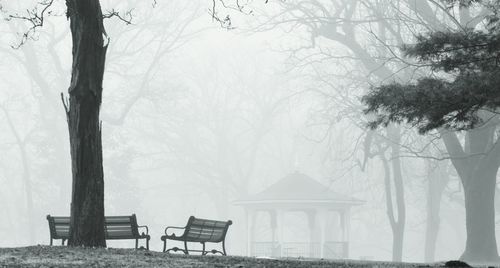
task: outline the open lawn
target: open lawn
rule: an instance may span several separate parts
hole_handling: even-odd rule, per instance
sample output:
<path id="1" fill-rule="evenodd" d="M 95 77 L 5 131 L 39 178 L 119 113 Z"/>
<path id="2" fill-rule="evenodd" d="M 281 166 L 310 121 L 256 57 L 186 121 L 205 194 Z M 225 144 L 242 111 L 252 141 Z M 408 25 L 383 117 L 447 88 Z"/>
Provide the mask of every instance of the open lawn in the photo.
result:
<path id="1" fill-rule="evenodd" d="M 32 247 L 14 248 L 0 248 L 0 267 L 353 267 L 357 268 L 368 267 L 444 267 L 444 263 L 428 264 L 394 263 L 382 262 L 341 261 L 282 259 L 276 260 L 244 257 L 200 256 L 188 256 L 177 254 L 167 254 L 159 252 L 151 251 L 127 249 L 95 249 L 73 248 L 57 246 L 52 247 L 48 246 L 30 246 Z"/>

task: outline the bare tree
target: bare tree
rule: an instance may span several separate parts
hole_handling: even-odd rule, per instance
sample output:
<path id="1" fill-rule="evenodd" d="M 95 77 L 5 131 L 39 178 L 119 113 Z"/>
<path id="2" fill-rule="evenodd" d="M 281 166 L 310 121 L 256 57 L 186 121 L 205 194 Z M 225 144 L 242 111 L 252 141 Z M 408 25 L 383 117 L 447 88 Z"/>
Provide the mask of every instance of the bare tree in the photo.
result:
<path id="1" fill-rule="evenodd" d="M 70 20 L 70 26 L 73 39 L 73 63 L 71 84 L 69 90 L 69 102 L 63 99 L 67 114 L 70 140 L 73 180 L 71 210 L 70 236 L 68 244 L 72 246 L 105 247 L 106 243 L 104 229 L 104 177 L 102 159 L 101 127 L 99 115 L 102 98 L 102 86 L 108 40 L 103 39 L 107 36 L 103 23 L 103 16 L 99 0 L 93 0 L 77 1 L 67 1 L 67 15 Z"/>
<path id="2" fill-rule="evenodd" d="M 311 34 L 312 44 L 306 45 L 298 49 L 292 50 L 292 56 L 314 63 L 340 60 L 350 58 L 355 60 L 355 66 L 360 66 L 371 74 L 370 78 L 382 81 L 391 77 L 398 69 L 385 64 L 388 52 L 378 49 L 375 56 L 365 49 L 367 38 L 361 34 L 371 27 L 379 30 L 379 35 L 395 35 L 398 39 L 406 34 L 400 30 L 397 23 L 389 24 L 383 19 L 390 10 L 381 5 L 375 6 L 364 1 L 334 1 L 330 3 L 320 3 L 316 1 L 289 1 L 283 2 L 277 1 L 282 11 L 276 16 L 269 15 L 269 19 L 262 19 L 256 30 L 261 31 L 267 30 L 280 26 L 288 30 L 293 29 L 304 29 Z M 405 211 L 403 177 L 401 170 L 401 161 L 399 157 L 399 142 L 401 138 L 400 129 L 395 125 L 387 136 L 391 151 L 391 156 L 387 158 L 381 154 L 381 159 L 386 169 L 386 188 L 387 214 L 393 233 L 393 261 L 402 261 L 402 252 L 405 221 Z M 320 36 L 341 45 L 348 55 L 344 56 L 331 54 L 330 50 L 325 49 L 316 54 L 320 59 L 314 55 L 306 54 L 311 46 L 317 45 L 316 41 Z M 300 56 L 302 51 L 306 51 L 304 57 Z M 369 17 L 369 19 L 360 18 L 360 16 Z M 359 26 L 365 24 L 365 28 Z M 371 41 L 377 43 L 377 40 Z"/>
<path id="3" fill-rule="evenodd" d="M 403 81 L 407 81 L 418 73 L 414 66 L 403 59 L 397 48 L 411 40 L 416 32 L 428 29 L 442 29 L 462 27 L 459 17 L 469 24 L 478 24 L 482 15 L 480 11 L 476 18 L 463 9 L 458 18 L 444 6 L 434 1 L 375 1 L 333 1 L 329 2 L 298 0 L 296 1 L 269 1 L 280 8 L 277 13 L 257 18 L 258 24 L 253 30 L 264 31 L 280 27 L 289 32 L 302 30 L 310 35 L 311 42 L 297 49 L 291 49 L 292 57 L 299 61 L 301 67 L 311 63 L 316 65 L 335 62 L 341 66 L 338 62 L 351 58 L 355 63 L 348 67 L 344 67 L 348 75 L 358 72 L 356 68 L 362 65 L 370 76 L 360 79 L 366 81 L 364 88 L 368 88 L 372 84 L 394 79 L 396 74 Z M 400 160 L 396 160 L 396 156 L 400 155 L 398 147 L 401 140 L 401 130 L 393 130 L 398 126 L 391 126 L 386 137 L 389 144 L 396 144 L 391 146 L 392 156 L 385 160 L 395 162 L 391 165 L 385 165 L 386 169 L 392 167 L 395 199 L 389 198 L 392 193 L 386 192 L 388 216 L 392 226 L 394 240 L 393 245 L 393 260 L 397 261 L 402 259 L 402 250 L 404 231 L 405 213 L 403 180 L 400 171 Z M 342 46 L 327 48 L 319 41 L 320 37 L 332 41 Z M 391 199 L 396 201 L 394 211 Z M 341 79 L 340 75 L 332 76 Z M 386 172 L 386 176 L 391 173 Z M 359 74 L 356 79 L 360 78 Z"/>
<path id="4" fill-rule="evenodd" d="M 21 157 L 22 167 L 22 181 L 24 185 L 26 208 L 27 221 L 29 237 L 29 242 L 34 244 L 35 240 L 35 235 L 36 229 L 34 219 L 34 206 L 31 176 L 30 163 L 27 150 L 27 145 L 28 139 L 32 133 L 32 131 L 28 132 L 24 138 L 16 126 L 8 110 L 4 104 L 0 104 L 0 108 L 3 112 L 7 121 L 7 124 L 15 139 L 15 142 L 19 150 L 19 153 Z"/>

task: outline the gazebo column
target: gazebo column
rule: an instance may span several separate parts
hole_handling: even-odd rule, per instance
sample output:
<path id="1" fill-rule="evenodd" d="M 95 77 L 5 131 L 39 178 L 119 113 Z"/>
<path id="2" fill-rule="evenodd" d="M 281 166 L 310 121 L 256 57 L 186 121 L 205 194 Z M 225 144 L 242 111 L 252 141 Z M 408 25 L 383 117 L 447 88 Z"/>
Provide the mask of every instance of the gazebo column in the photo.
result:
<path id="1" fill-rule="evenodd" d="M 320 258 L 324 258 L 325 256 L 325 252 L 326 232 L 328 216 L 328 210 L 324 209 L 319 209 L 321 210 L 318 210 L 319 217 L 320 241 L 319 245 L 320 247 Z"/>
<path id="2" fill-rule="evenodd" d="M 254 209 L 248 208 L 246 210 L 247 234 L 247 256 L 253 256 L 254 252 L 253 251 L 253 245 L 255 234 L 255 220 L 256 212 Z"/>
<path id="3" fill-rule="evenodd" d="M 276 210 L 269 210 L 270 221 L 271 233 L 271 240 L 274 244 L 277 240 L 277 214 Z"/>
<path id="4" fill-rule="evenodd" d="M 285 241 L 284 240 L 284 229 L 285 225 L 284 218 L 285 211 L 281 209 L 277 209 L 277 227 L 278 231 L 277 238 L 277 242 L 275 250 L 277 255 L 277 257 L 281 257 L 283 254 L 283 245 Z"/>
<path id="5" fill-rule="evenodd" d="M 278 211 L 275 209 L 272 210 L 269 210 L 270 220 L 271 232 L 271 236 L 272 247 L 271 245 L 272 254 L 271 252 L 272 257 L 280 256 L 280 252 L 277 252 L 278 247 L 279 243 L 278 228 Z"/>
<path id="6" fill-rule="evenodd" d="M 305 211 L 307 215 L 308 219 L 309 235 L 310 233 L 309 242 L 309 257 L 314 258 L 314 257 L 318 257 L 320 256 L 316 256 L 315 244 L 322 243 L 320 242 L 321 236 L 318 240 L 317 223 L 317 218 L 318 214 L 316 210 L 307 210 L 309 211 Z"/>
<path id="7" fill-rule="evenodd" d="M 342 242 L 344 242 L 343 247 L 343 256 L 344 258 L 348 258 L 349 254 L 349 242 L 350 222 L 350 209 L 346 209 L 342 211 L 340 220 L 342 231 Z"/>

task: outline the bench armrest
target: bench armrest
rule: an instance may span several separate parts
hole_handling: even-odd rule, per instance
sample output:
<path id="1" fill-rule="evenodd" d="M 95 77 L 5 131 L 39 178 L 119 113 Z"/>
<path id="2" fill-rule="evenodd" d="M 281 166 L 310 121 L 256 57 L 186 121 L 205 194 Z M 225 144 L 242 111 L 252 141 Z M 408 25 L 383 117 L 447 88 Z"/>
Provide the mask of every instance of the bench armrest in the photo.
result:
<path id="1" fill-rule="evenodd" d="M 139 228 L 145 228 L 146 232 L 146 235 L 148 235 L 149 231 L 148 226 L 144 226 L 146 225 L 142 226 L 137 226 L 139 230 Z M 143 233 L 144 235 L 144 232 Z"/>
<path id="2" fill-rule="evenodd" d="M 170 227 L 166 227 L 165 230 L 165 234 L 168 236 L 177 236 L 175 235 L 177 234 L 173 233 L 170 235 L 168 235 L 167 231 L 170 229 L 184 230 L 186 228 L 184 227 L 180 227 L 168 226 Z"/>

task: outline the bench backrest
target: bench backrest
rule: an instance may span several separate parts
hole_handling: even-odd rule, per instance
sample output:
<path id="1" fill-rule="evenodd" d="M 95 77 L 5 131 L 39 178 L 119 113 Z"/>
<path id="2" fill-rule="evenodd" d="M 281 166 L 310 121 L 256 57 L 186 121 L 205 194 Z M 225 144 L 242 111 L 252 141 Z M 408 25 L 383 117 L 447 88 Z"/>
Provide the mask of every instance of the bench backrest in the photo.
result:
<path id="1" fill-rule="evenodd" d="M 137 221 L 135 213 L 129 216 L 109 216 L 105 217 L 105 223 L 106 239 L 126 239 L 135 238 L 139 236 Z M 49 227 L 52 238 L 57 239 L 69 239 L 69 233 L 70 217 L 60 216 L 53 216 L 47 215 L 47 219 L 49 223 Z"/>
<path id="2" fill-rule="evenodd" d="M 49 228 L 51 235 L 52 238 L 57 239 L 68 239 L 69 237 L 69 233 L 70 217 L 58 216 L 53 217 L 49 215 L 47 215 L 47 219 L 49 223 Z"/>
<path id="3" fill-rule="evenodd" d="M 123 238 L 125 239 L 130 238 L 134 238 L 139 236 L 137 220 L 135 214 L 128 216 L 109 216 L 105 217 L 105 224 L 106 238 L 111 239 L 118 239 Z"/>
<path id="4" fill-rule="evenodd" d="M 193 216 L 191 216 L 188 221 L 184 235 L 187 240 L 191 240 L 213 242 L 220 242 L 224 240 L 227 233 L 229 227 L 232 223 L 232 221 L 220 221 L 204 219 L 196 218 Z"/>

